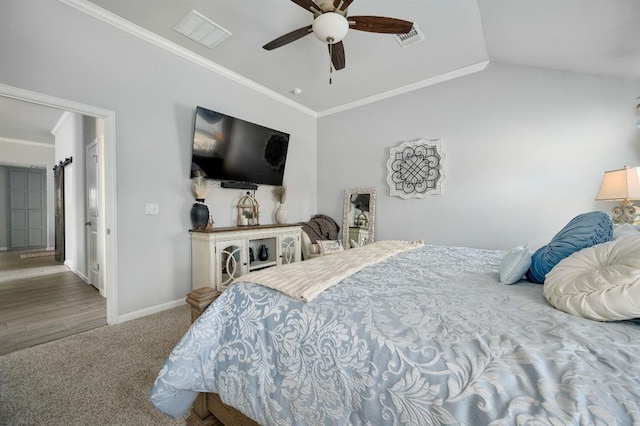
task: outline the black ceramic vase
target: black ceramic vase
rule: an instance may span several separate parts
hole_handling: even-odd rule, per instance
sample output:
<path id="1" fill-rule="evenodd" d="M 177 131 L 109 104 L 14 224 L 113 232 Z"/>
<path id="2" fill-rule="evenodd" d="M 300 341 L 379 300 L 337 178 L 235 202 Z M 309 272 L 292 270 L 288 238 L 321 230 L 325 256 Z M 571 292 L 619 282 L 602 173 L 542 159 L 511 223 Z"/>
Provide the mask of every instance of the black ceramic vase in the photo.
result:
<path id="1" fill-rule="evenodd" d="M 204 203 L 204 199 L 196 199 L 196 201 L 193 205 L 191 209 L 191 218 L 193 229 L 197 230 L 201 230 L 206 228 L 209 220 L 209 211 L 208 206 Z"/>
<path id="2" fill-rule="evenodd" d="M 259 249 L 258 258 L 259 260 L 264 261 L 268 259 L 268 249 L 265 245 L 261 245 Z"/>

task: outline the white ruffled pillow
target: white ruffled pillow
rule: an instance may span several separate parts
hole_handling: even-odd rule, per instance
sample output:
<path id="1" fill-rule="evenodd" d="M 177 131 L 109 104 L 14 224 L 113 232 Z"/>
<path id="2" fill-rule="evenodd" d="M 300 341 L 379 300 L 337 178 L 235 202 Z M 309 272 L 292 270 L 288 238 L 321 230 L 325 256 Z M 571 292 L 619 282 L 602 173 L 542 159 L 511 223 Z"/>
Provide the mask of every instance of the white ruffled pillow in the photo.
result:
<path id="1" fill-rule="evenodd" d="M 560 262 L 547 274 L 544 285 L 544 294 L 551 305 L 562 311 L 586 318 L 601 321 L 616 321 L 640 318 L 640 235 L 625 237 L 584 249 L 571 255 Z"/>
<path id="2" fill-rule="evenodd" d="M 530 253 L 527 245 L 519 246 L 512 249 L 507 252 L 501 261 L 500 266 L 500 282 L 507 285 L 515 283 L 522 279 L 531 265 L 532 254 Z"/>

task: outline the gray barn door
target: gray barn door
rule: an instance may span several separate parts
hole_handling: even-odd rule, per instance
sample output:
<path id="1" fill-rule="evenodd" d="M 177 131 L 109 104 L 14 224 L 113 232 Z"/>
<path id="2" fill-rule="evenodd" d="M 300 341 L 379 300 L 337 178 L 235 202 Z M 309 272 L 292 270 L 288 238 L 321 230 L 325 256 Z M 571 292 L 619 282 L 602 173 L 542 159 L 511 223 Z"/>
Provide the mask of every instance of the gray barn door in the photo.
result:
<path id="1" fill-rule="evenodd" d="M 9 197 L 9 249 L 46 248 L 47 225 L 46 220 L 46 187 L 45 170 L 39 169 L 8 169 Z"/>

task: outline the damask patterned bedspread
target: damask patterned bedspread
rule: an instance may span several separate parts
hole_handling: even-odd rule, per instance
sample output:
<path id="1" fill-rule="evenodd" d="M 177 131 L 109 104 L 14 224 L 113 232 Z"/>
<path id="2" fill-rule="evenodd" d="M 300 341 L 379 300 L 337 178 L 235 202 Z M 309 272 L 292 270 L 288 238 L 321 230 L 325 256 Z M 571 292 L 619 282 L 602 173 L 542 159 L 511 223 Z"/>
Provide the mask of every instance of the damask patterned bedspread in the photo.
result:
<path id="1" fill-rule="evenodd" d="M 173 416 L 184 415 L 199 391 L 217 392 L 224 401 L 264 425 L 505 425 L 524 424 L 547 425 L 640 424 L 640 322 L 601 323 L 575 317 L 551 308 L 542 294 L 542 285 L 523 282 L 508 287 L 498 283 L 498 268 L 503 252 L 427 245 L 392 257 L 355 274 L 306 303 L 256 284 L 234 283 L 194 324 L 169 356 L 151 392 L 151 401 L 162 411 Z"/>

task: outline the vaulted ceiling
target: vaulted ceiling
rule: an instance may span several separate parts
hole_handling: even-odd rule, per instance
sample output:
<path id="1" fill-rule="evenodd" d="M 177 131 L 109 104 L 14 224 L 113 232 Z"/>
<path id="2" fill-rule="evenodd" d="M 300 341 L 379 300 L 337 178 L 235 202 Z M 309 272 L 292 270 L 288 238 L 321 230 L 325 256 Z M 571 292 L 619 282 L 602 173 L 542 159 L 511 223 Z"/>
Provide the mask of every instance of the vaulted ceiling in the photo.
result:
<path id="1" fill-rule="evenodd" d="M 346 68 L 334 72 L 329 85 L 329 55 L 327 46 L 311 34 L 272 51 L 263 50 L 262 45 L 288 32 L 312 23 L 313 15 L 289 0 L 60 0 L 89 14 L 232 77 L 313 114 L 323 115 L 399 93 L 482 70 L 490 62 L 495 62 L 640 80 L 640 0 L 355 0 L 348 8 L 348 16 L 367 15 L 388 16 L 415 22 L 425 39 L 403 48 L 393 35 L 350 30 L 344 40 Z M 228 39 L 209 49 L 176 32 L 173 28 L 193 9 L 231 33 Z M 11 138 L 27 137 L 28 130 L 21 137 L 18 128 L 30 122 L 27 118 L 7 123 L 2 103 L 11 101 L 0 99 L 0 129 L 12 128 Z"/>
<path id="2" fill-rule="evenodd" d="M 329 55 L 327 46 L 311 34 L 272 51 L 263 50 L 262 45 L 288 32 L 312 23 L 313 15 L 290 0 L 90 0 L 93 4 L 113 14 L 319 113 L 325 112 L 387 93 L 405 90 L 482 69 L 488 61 L 622 77 L 640 78 L 640 4 L 637 0 L 355 0 L 348 8 L 348 16 L 373 15 L 393 17 L 415 22 L 426 39 L 403 48 L 392 35 L 350 30 L 344 40 L 347 67 L 334 73 L 331 86 L 329 82 Z M 231 37 L 209 50 L 172 29 L 192 9 L 230 32 Z M 303 90 L 299 96 L 291 92 L 296 88 Z M 74 3 L 79 0 L 64 0 Z"/>

